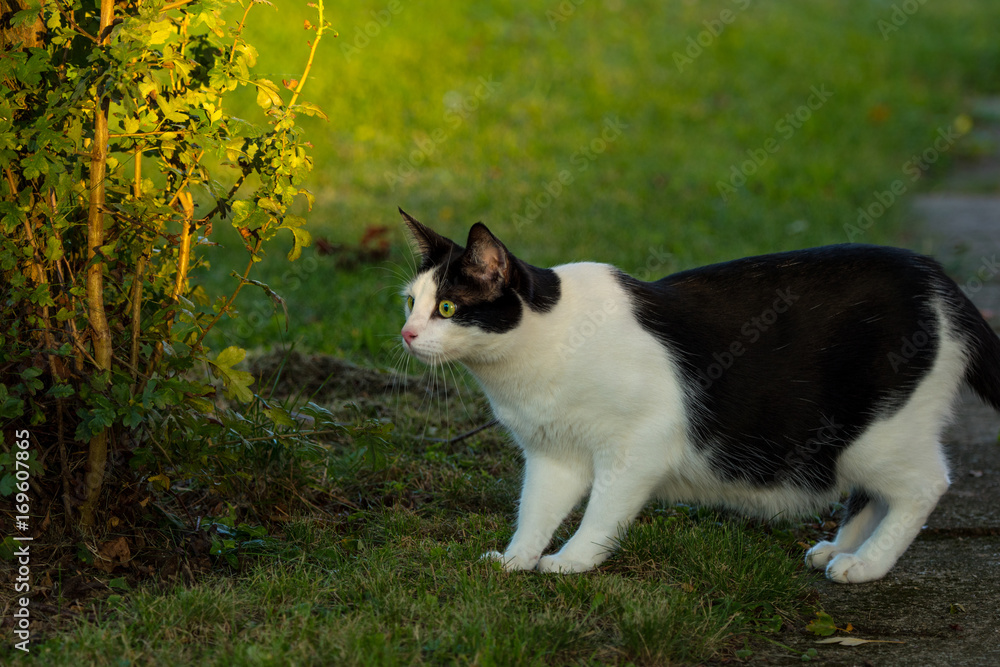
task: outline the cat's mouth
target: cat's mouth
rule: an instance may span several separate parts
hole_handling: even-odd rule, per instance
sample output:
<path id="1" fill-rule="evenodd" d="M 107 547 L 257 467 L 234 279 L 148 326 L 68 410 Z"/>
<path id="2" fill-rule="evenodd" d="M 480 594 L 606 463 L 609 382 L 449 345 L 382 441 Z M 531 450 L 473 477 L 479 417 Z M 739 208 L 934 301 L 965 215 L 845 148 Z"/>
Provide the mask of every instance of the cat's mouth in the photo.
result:
<path id="1" fill-rule="evenodd" d="M 416 336 L 407 338 L 405 330 L 401 338 L 404 350 L 411 356 L 426 364 L 433 365 L 439 362 L 439 354 L 422 348 L 416 340 Z"/>

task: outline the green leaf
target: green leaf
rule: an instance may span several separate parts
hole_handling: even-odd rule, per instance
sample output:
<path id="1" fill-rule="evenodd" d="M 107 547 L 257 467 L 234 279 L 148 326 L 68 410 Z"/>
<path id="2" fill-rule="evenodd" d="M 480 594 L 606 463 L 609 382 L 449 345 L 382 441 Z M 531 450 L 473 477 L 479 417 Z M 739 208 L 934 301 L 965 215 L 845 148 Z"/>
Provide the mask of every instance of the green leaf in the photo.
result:
<path id="1" fill-rule="evenodd" d="M 54 383 L 45 393 L 45 395 L 57 398 L 65 398 L 74 395 L 75 391 L 71 385 L 63 383 Z"/>
<path id="2" fill-rule="evenodd" d="M 24 401 L 14 396 L 9 396 L 5 385 L 0 384 L 0 418 L 7 420 L 12 420 L 23 415 Z"/>
<path id="3" fill-rule="evenodd" d="M 327 114 L 318 106 L 312 103 L 305 102 L 294 105 L 291 110 L 299 112 L 309 116 L 314 116 L 322 118 L 324 120 L 329 120 Z"/>
<path id="4" fill-rule="evenodd" d="M 278 87 L 271 81 L 267 79 L 258 79 L 255 83 L 258 89 L 257 99 L 256 100 L 258 105 L 265 110 L 275 106 L 282 107 L 283 101 L 279 93 Z"/>
<path id="5" fill-rule="evenodd" d="M 139 119 L 133 116 L 128 116 L 122 119 L 123 127 L 127 134 L 134 134 L 138 132 L 141 124 Z"/>
<path id="6" fill-rule="evenodd" d="M 131 588 L 127 582 L 124 578 L 117 578 L 110 580 L 107 584 L 109 588 L 123 590 L 131 590 Z"/>
<path id="7" fill-rule="evenodd" d="M 253 375 L 248 372 L 235 369 L 231 367 L 244 359 L 247 353 L 244 349 L 234 346 L 230 346 L 224 350 L 211 362 L 224 382 L 227 397 L 247 403 L 252 400 L 253 394 L 249 387 L 254 381 Z"/>
<path id="8" fill-rule="evenodd" d="M 291 228 L 294 238 L 293 248 L 288 252 L 287 259 L 290 261 L 294 261 L 300 257 L 304 247 L 309 247 L 312 243 L 312 239 L 311 235 L 307 230 L 300 228 Z"/>
<path id="9" fill-rule="evenodd" d="M 149 25 L 150 33 L 147 39 L 148 44 L 155 45 L 164 43 L 176 30 L 173 24 L 170 20 L 162 20 Z"/>
<path id="10" fill-rule="evenodd" d="M 813 634 L 820 636 L 829 636 L 836 632 L 837 628 L 831 616 L 827 612 L 820 611 L 816 612 L 817 618 L 807 624 L 806 629 Z"/>
<path id="11" fill-rule="evenodd" d="M 237 363 L 241 362 L 246 357 L 246 350 L 235 346 L 231 346 L 221 351 L 213 363 L 220 367 L 229 368 Z"/>
<path id="12" fill-rule="evenodd" d="M 44 252 L 45 258 L 53 262 L 61 259 L 64 254 L 62 243 L 56 236 L 50 236 L 46 242 L 46 248 Z"/>
<path id="13" fill-rule="evenodd" d="M 0 480 L 0 496 L 8 497 L 12 495 L 15 489 L 15 485 L 16 481 L 15 476 L 11 473 L 6 473 Z"/>
<path id="14" fill-rule="evenodd" d="M 264 413 L 277 425 L 292 428 L 296 427 L 296 423 L 287 411 L 279 406 L 274 406 L 276 407 L 264 409 Z"/>
<path id="15" fill-rule="evenodd" d="M 19 545 L 19 542 L 14 540 L 12 536 L 6 536 L 0 544 L 0 560 L 10 561 L 14 559 L 14 555 Z"/>

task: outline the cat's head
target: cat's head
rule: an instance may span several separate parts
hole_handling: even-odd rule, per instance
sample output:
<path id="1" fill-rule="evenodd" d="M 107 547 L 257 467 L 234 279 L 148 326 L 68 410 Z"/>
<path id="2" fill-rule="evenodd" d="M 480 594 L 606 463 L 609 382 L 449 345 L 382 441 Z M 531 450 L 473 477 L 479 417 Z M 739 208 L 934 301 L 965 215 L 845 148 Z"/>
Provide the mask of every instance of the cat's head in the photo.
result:
<path id="1" fill-rule="evenodd" d="M 534 267 L 514 257 L 483 223 L 477 222 L 470 230 L 464 247 L 436 233 L 399 209 L 415 241 L 422 260 L 416 275 L 404 289 L 406 321 L 401 332 L 403 345 L 407 352 L 427 363 L 454 361 L 473 363 L 495 359 L 506 345 L 502 338 L 520 325 L 527 309 L 533 312 L 548 312 L 559 299 L 559 279 L 553 271 Z"/>

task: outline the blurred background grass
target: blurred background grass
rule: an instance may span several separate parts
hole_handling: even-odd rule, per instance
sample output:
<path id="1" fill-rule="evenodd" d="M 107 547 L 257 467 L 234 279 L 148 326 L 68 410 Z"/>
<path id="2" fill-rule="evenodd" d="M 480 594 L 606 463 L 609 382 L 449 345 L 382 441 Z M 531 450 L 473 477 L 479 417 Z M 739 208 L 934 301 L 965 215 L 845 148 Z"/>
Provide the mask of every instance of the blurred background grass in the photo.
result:
<path id="1" fill-rule="evenodd" d="M 266 349 L 289 345 L 346 356 L 366 365 L 389 365 L 402 318 L 398 292 L 413 265 L 396 206 L 462 243 L 470 224 L 481 219 L 520 257 L 539 266 L 586 259 L 609 262 L 647 279 L 710 261 L 849 240 L 843 228 L 896 179 L 905 179 L 909 192 L 930 188 L 952 160 L 971 149 L 962 141 L 944 151 L 915 182 L 904 163 L 933 145 L 941 129 L 968 126 L 971 97 L 1000 90 L 1000 4 L 986 0 L 939 2 L 857 0 L 798 3 L 739 0 L 664 3 L 650 0 L 520 1 L 439 4 L 394 0 L 327 4 L 327 17 L 340 37 L 325 39 L 304 96 L 326 110 L 330 121 L 300 118 L 314 147 L 315 168 L 310 188 L 317 198 L 308 226 L 315 238 L 352 247 L 372 226 L 389 226 L 389 258 L 380 262 L 348 261 L 350 255 L 323 255 L 314 244 L 293 264 L 274 251 L 255 273 L 288 301 L 288 332 L 268 297 L 248 287 L 239 297 L 240 318 L 225 321 L 212 343 Z M 257 74 L 276 80 L 299 77 L 307 52 L 303 20 L 316 18 L 304 0 L 255 6 L 248 20 L 247 37 L 261 51 Z M 898 203 L 877 219 L 860 240 L 932 250 Z M 247 261 L 232 229 L 219 229 L 220 248 L 208 248 L 206 282 L 216 286 Z M 257 118 L 252 93 L 233 96 L 230 113 Z M 742 166 L 768 146 L 767 159 Z M 719 184 L 739 185 L 722 198 Z M 815 90 L 831 93 L 821 104 Z"/>

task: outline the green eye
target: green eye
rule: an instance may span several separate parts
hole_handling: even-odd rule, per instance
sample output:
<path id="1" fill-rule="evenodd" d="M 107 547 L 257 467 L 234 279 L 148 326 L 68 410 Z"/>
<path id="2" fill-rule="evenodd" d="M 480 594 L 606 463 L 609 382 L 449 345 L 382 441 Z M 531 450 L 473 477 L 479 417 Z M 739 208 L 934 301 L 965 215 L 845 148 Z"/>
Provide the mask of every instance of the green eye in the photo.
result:
<path id="1" fill-rule="evenodd" d="M 413 296 L 408 295 L 406 298 L 406 307 L 407 309 L 412 311 L 415 302 Z"/>
<path id="2" fill-rule="evenodd" d="M 441 316 L 445 318 L 449 318 L 453 316 L 456 311 L 456 307 L 454 303 L 448 300 L 442 300 L 439 305 L 438 310 Z"/>

